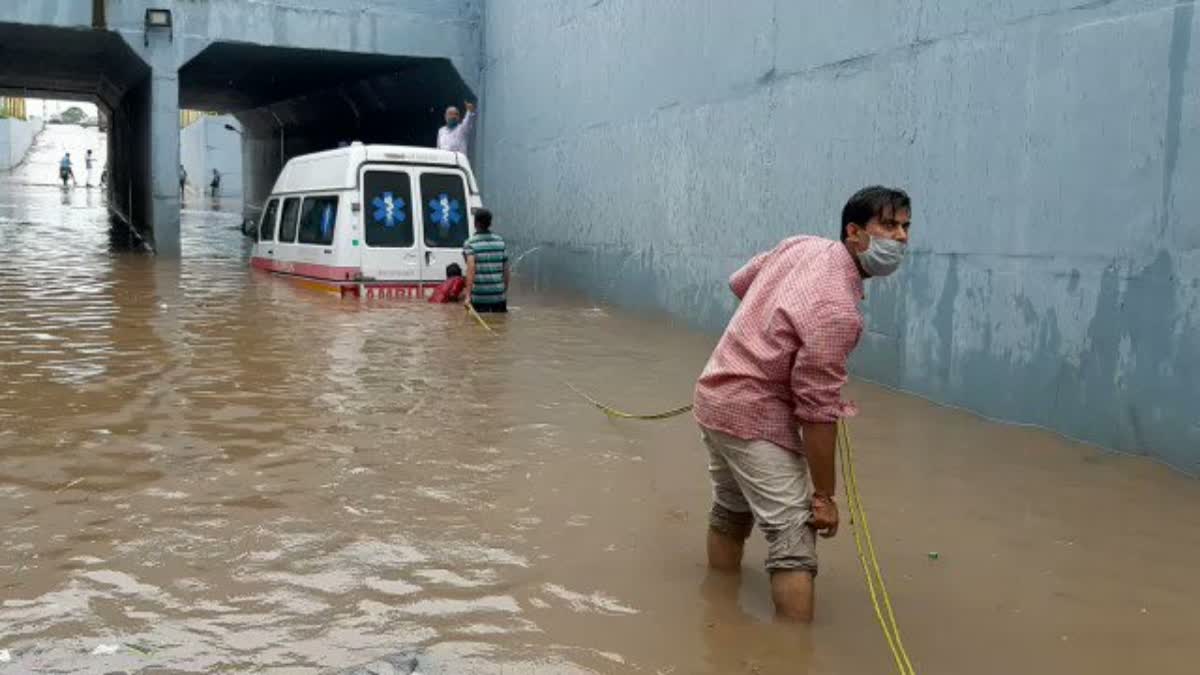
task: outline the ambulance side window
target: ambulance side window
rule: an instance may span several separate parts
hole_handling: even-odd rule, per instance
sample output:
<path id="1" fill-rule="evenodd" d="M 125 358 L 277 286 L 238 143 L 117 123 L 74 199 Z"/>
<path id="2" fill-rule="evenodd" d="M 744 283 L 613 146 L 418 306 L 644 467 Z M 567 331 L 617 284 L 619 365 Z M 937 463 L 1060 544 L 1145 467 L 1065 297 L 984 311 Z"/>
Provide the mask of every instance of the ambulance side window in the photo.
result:
<path id="1" fill-rule="evenodd" d="M 260 224 L 259 241 L 272 241 L 275 239 L 276 219 L 278 208 L 278 199 L 272 199 L 268 203 L 264 211 Z"/>
<path id="2" fill-rule="evenodd" d="M 299 210 L 300 198 L 289 198 L 284 201 L 283 206 L 281 220 L 279 227 L 279 241 L 282 243 L 294 243 L 297 231 L 297 217 Z"/>
<path id="3" fill-rule="evenodd" d="M 338 198 L 334 196 L 305 197 L 300 214 L 299 243 L 304 244 L 330 245 L 333 241 L 338 205 Z"/>

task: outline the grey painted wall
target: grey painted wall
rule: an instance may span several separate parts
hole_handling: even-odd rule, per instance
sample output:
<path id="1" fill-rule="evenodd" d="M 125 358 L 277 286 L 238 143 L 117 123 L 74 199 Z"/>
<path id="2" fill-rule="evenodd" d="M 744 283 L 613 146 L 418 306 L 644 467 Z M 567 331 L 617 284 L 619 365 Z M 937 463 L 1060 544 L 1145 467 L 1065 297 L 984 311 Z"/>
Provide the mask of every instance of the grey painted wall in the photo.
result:
<path id="1" fill-rule="evenodd" d="M 34 140 L 44 127 L 44 121 L 37 117 L 30 117 L 26 120 L 8 118 L 0 119 L 0 170 L 10 170 L 23 161 Z"/>
<path id="2" fill-rule="evenodd" d="M 242 151 L 240 135 L 225 128 L 226 123 L 240 129 L 239 123 L 231 116 L 203 116 L 180 131 L 180 153 L 182 162 L 187 171 L 189 180 L 188 191 L 189 198 L 200 198 L 209 194 L 213 168 L 219 170 L 221 177 L 220 196 L 224 198 L 240 198 L 242 193 Z"/>
<path id="3" fill-rule="evenodd" d="M 364 53 L 449 58 L 473 87 L 479 72 L 479 17 L 481 0 L 289 0 L 285 2 L 247 2 L 243 0 L 205 0 L 201 2 L 174 2 L 180 67 L 214 41 L 244 42 L 284 47 Z M 145 6 L 162 6 L 150 0 L 109 0 L 110 4 L 129 8 L 120 12 L 110 9 L 110 24 L 119 23 L 140 34 Z"/>
<path id="4" fill-rule="evenodd" d="M 85 28 L 92 26 L 93 9 L 91 0 L 11 0 L 0 4 L 0 22 L 7 22 L 68 28 Z"/>
<path id="5" fill-rule="evenodd" d="M 915 198 L 912 256 L 896 277 L 868 284 L 867 331 L 852 365 L 858 375 L 1006 420 L 1038 424 L 1111 448 L 1152 455 L 1186 471 L 1200 474 L 1200 194 L 1200 47 L 1193 2 L 1154 0 L 863 1 L 703 0 L 488 0 L 484 14 L 484 76 L 479 158 L 486 201 L 498 210 L 498 226 L 521 248 L 544 246 L 521 265 L 540 284 L 566 285 L 626 306 L 667 311 L 711 331 L 720 330 L 735 306 L 725 280 L 747 257 L 794 233 L 836 236 L 841 203 L 858 187 L 875 182 L 904 186 Z"/>

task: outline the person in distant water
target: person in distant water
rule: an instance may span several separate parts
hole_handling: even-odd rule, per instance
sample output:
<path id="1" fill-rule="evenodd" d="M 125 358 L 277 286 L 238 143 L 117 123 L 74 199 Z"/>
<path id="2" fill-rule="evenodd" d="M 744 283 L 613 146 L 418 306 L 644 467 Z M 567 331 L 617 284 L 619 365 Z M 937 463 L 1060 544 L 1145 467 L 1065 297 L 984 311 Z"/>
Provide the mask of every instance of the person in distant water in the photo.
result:
<path id="1" fill-rule="evenodd" d="M 90 188 L 93 174 L 94 159 L 92 150 L 90 149 L 86 151 L 85 160 L 85 187 Z"/>
<path id="2" fill-rule="evenodd" d="M 510 278 L 510 274 L 505 241 L 491 231 L 493 215 L 490 211 L 481 208 L 475 211 L 475 223 L 476 233 L 464 243 L 464 253 L 467 263 L 466 293 L 469 302 L 477 312 L 503 313 L 507 311 L 506 294 Z"/>
<path id="3" fill-rule="evenodd" d="M 438 130 L 437 149 L 446 150 L 466 154 L 469 141 L 475 123 L 476 113 L 475 105 L 470 102 L 465 102 L 466 116 L 460 119 L 460 114 L 458 108 L 451 106 L 445 110 L 445 125 Z"/>
<path id="4" fill-rule="evenodd" d="M 218 198 L 221 180 L 221 176 L 218 170 L 214 167 L 212 178 L 210 184 L 210 193 L 213 198 Z"/>
<path id="5" fill-rule="evenodd" d="M 60 178 L 65 189 L 69 180 L 77 186 L 77 182 L 75 178 L 69 152 L 66 152 L 60 162 Z"/>
<path id="6" fill-rule="evenodd" d="M 188 178 L 186 170 L 182 164 L 181 164 L 179 168 L 179 176 L 180 196 L 181 200 L 185 197 L 186 191 L 185 193 L 186 188 L 187 178 Z"/>
<path id="7" fill-rule="evenodd" d="M 460 265 L 451 262 L 446 268 L 446 280 L 437 288 L 429 299 L 429 303 L 456 303 L 461 300 L 465 286 L 465 281 Z"/>
<path id="8" fill-rule="evenodd" d="M 854 406 L 840 398 L 847 376 L 847 361 L 862 335 L 863 321 L 859 308 L 865 279 L 884 277 L 897 270 L 905 256 L 911 217 L 910 198 L 902 191 L 873 185 L 854 194 L 842 209 L 840 241 L 808 236 L 787 238 L 772 250 L 756 256 L 730 278 L 730 289 L 741 302 L 698 380 L 694 397 L 694 414 L 705 442 L 713 497 L 707 532 L 708 565 L 713 571 L 740 572 L 745 541 L 756 522 L 768 541 L 766 561 L 776 613 L 780 618 L 809 622 L 813 616 L 814 578 L 817 572 L 816 533 L 832 538 L 840 525 L 836 503 L 835 444 L 839 419 L 855 414 Z"/>

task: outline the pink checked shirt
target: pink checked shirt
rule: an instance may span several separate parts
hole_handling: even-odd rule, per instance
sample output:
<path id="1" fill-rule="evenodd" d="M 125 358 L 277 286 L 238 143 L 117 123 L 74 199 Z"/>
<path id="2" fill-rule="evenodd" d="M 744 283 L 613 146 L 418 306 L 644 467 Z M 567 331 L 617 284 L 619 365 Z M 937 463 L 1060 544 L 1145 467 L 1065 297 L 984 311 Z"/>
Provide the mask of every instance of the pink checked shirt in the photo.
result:
<path id="1" fill-rule="evenodd" d="M 774 249 L 755 257 L 730 278 L 730 287 L 741 302 L 695 387 L 694 415 L 701 426 L 747 440 L 765 440 L 794 451 L 802 451 L 799 422 L 832 422 L 855 413 L 853 405 L 841 400 L 841 390 L 847 379 L 846 361 L 859 340 L 863 324 L 858 305 L 863 296 L 862 276 L 843 243 L 815 237 L 802 236 L 785 239 Z"/>

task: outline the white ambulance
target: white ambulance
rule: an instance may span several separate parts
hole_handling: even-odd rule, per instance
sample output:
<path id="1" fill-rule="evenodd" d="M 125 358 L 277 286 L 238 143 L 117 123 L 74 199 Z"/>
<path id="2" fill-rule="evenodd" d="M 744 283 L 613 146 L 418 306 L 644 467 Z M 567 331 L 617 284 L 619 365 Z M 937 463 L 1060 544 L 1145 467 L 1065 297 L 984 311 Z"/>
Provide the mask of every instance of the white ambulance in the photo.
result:
<path id="1" fill-rule="evenodd" d="M 256 268 L 288 276 L 324 290 L 362 298 L 424 298 L 445 279 L 446 265 L 456 262 L 465 269 L 461 248 L 473 229 L 474 210 L 482 206 L 479 190 L 467 158 L 459 153 L 421 147 L 354 144 L 345 147 L 296 157 L 287 162 L 264 205 L 257 227 L 252 228 L 255 241 L 250 263 Z"/>

